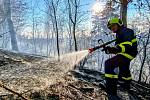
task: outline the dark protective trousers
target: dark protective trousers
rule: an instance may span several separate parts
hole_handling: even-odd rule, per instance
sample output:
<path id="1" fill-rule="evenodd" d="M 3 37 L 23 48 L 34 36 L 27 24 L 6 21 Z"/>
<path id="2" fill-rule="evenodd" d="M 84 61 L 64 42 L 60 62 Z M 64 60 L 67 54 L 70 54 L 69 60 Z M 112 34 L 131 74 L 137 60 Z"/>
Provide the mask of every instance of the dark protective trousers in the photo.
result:
<path id="1" fill-rule="evenodd" d="M 122 81 L 122 87 L 128 89 L 130 88 L 130 83 L 132 79 L 131 76 L 129 68 L 130 64 L 130 62 L 131 60 L 127 58 L 122 55 L 119 54 L 115 56 L 107 60 L 106 59 L 105 66 L 105 71 L 106 87 L 106 92 L 111 95 L 117 95 L 117 86 L 118 80 Z M 116 68 L 119 67 L 119 76 L 118 74 L 114 72 L 115 67 Z"/>

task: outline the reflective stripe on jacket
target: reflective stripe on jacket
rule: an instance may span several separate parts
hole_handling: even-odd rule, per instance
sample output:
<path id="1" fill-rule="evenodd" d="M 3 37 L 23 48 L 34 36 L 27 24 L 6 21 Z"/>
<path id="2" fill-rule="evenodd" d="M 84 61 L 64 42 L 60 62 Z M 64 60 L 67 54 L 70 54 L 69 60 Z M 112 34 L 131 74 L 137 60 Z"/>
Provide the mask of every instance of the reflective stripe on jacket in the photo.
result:
<path id="1" fill-rule="evenodd" d="M 120 54 L 132 60 L 137 54 L 137 40 L 133 30 L 125 27 L 121 27 L 120 31 L 116 32 L 116 37 L 117 41 L 116 42 L 116 46 L 119 51 L 118 55 L 119 54 Z"/>

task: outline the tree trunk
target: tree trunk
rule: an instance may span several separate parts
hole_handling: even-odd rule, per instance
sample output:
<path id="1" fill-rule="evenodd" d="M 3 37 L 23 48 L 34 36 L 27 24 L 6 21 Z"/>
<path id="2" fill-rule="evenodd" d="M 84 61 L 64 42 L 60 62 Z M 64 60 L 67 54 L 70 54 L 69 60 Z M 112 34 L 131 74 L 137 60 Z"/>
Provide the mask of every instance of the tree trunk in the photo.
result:
<path id="1" fill-rule="evenodd" d="M 13 23 L 11 19 L 8 19 L 9 30 L 11 39 L 11 42 L 12 50 L 18 51 L 18 46 L 16 37 L 16 33 L 14 29 Z"/>
<path id="2" fill-rule="evenodd" d="M 77 46 L 76 35 L 76 29 L 77 19 L 77 15 L 78 11 L 77 13 L 78 7 L 78 5 L 76 0 L 75 1 L 75 15 L 73 27 L 73 31 L 74 39 L 75 46 L 75 50 L 76 52 L 78 50 Z"/>
<path id="3" fill-rule="evenodd" d="M 69 50 L 71 53 L 72 49 L 72 34 L 71 29 L 72 31 L 70 21 L 69 19 Z"/>
<path id="4" fill-rule="evenodd" d="M 76 31 L 75 33 L 76 27 L 76 25 L 73 25 L 73 35 L 74 41 L 75 51 L 79 50 L 78 49 L 77 46 L 76 35 Z"/>
<path id="5" fill-rule="evenodd" d="M 120 0 L 121 3 L 120 16 L 125 26 L 127 26 L 127 10 L 128 0 Z"/>
<path id="6" fill-rule="evenodd" d="M 11 39 L 11 42 L 12 50 L 18 51 L 17 39 L 16 38 L 16 33 L 14 29 L 14 27 L 11 17 L 11 7 L 10 0 L 5 0 L 4 3 L 5 10 L 7 13 L 7 22 L 8 26 Z"/>
<path id="7" fill-rule="evenodd" d="M 143 50 L 144 48 L 143 53 L 143 59 L 140 70 L 139 76 L 139 80 L 138 80 L 140 83 L 142 76 L 142 74 L 144 66 L 146 60 L 147 54 L 146 56 L 147 52 L 147 47 L 149 43 L 150 35 L 150 30 L 149 28 L 149 33 L 147 38 L 146 43 L 143 43 Z"/>
<path id="8" fill-rule="evenodd" d="M 144 51 L 143 49 L 143 59 L 140 70 L 139 76 L 139 80 L 137 81 L 141 82 L 142 75 L 143 69 L 145 63 L 146 57 L 146 47 L 144 45 L 144 49 L 143 47 Z"/>
<path id="9" fill-rule="evenodd" d="M 77 46 L 76 33 L 77 17 L 78 11 L 78 5 L 77 0 L 73 1 L 75 2 L 70 2 L 72 3 L 72 7 L 71 5 L 69 0 L 68 0 L 68 4 L 69 8 L 68 7 L 69 13 L 69 18 L 71 22 L 73 25 L 73 30 L 72 30 L 74 42 L 75 50 L 76 52 L 78 50 Z M 71 9 L 74 8 L 73 10 L 75 11 L 73 13 Z"/>
<path id="10" fill-rule="evenodd" d="M 55 28 L 56 35 L 57 41 L 57 49 L 58 59 L 58 61 L 60 56 L 59 43 L 59 38 L 58 25 L 56 14 L 56 9 L 54 5 L 54 2 L 52 0 L 52 4 L 54 16 Z"/>

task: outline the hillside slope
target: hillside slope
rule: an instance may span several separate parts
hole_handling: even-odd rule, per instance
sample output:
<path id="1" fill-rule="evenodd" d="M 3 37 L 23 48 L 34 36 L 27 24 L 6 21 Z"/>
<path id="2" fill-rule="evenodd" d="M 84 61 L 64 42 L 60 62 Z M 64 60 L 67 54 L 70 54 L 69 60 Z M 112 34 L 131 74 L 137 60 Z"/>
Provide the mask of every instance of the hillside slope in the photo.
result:
<path id="1" fill-rule="evenodd" d="M 38 100 L 80 100 L 78 99 L 85 100 L 105 100 L 107 99 L 107 95 L 103 88 L 99 85 L 98 81 L 94 81 L 97 77 L 93 75 L 93 78 L 91 72 L 92 73 L 96 74 L 97 73 L 90 70 L 86 70 L 82 71 L 83 74 L 79 71 L 80 74 L 77 75 L 77 73 L 73 73 L 74 67 L 74 66 L 70 67 L 70 65 L 68 62 L 60 61 L 59 62 L 53 58 L 49 58 L 36 55 L 31 55 L 19 53 L 14 53 L 9 51 L 1 50 L 0 51 L 0 80 L 0 84 L 2 84 L 11 90 L 16 92 L 18 93 L 25 98 L 31 100 L 29 99 Z M 8 99 L 15 100 L 21 98 L 17 95 L 1 87 L 0 90 L 0 99 L 3 100 L 10 100 Z M 139 94 L 131 94 L 123 90 L 119 89 L 118 92 L 119 96 L 124 100 L 133 100 Z M 144 87 L 136 86 L 134 87 L 139 87 L 138 90 Z M 141 97 L 145 100 L 146 98 Z M 137 84 L 132 85 L 133 86 Z M 142 92 L 145 93 L 145 91 Z"/>

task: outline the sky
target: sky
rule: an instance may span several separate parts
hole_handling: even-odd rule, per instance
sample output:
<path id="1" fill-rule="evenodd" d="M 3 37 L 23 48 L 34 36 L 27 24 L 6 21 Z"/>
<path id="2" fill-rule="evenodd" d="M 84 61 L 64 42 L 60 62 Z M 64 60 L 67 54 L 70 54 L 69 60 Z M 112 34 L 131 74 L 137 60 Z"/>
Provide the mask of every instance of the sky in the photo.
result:
<path id="1" fill-rule="evenodd" d="M 32 8 L 34 8 L 34 10 L 35 16 L 39 18 L 38 19 L 37 21 L 39 21 L 39 24 L 45 17 L 45 11 L 44 13 L 45 7 L 44 0 L 27 0 L 27 4 L 28 4 L 30 10 L 29 9 L 29 13 L 31 11 L 33 11 Z M 81 10 L 84 11 L 92 11 L 93 9 L 93 8 L 97 10 L 97 9 L 104 8 L 102 7 L 103 5 L 105 1 L 106 3 L 106 0 L 100 0 L 100 4 L 101 7 L 99 7 L 99 5 L 96 5 L 97 1 L 98 0 L 81 0 L 81 5 L 85 5 L 83 6 L 82 6 Z M 136 10 L 133 4 L 129 4 L 128 9 L 128 17 L 129 21 L 131 19 L 136 15 L 137 15 L 137 8 Z M 33 18 L 32 17 L 32 13 L 30 13 L 26 15 L 28 20 L 26 21 L 31 24 L 29 25 L 32 25 Z M 92 21 L 91 16 L 92 18 L 92 13 L 89 13 L 89 20 L 87 20 L 87 23 L 89 27 L 92 27 Z M 24 30 L 24 33 L 32 33 L 32 26 L 30 26 Z M 44 25 L 43 28 L 44 30 Z"/>
<path id="2" fill-rule="evenodd" d="M 35 7 L 35 13 L 39 14 L 40 12 L 43 17 L 44 11 L 42 14 L 42 10 L 43 12 L 45 8 L 46 7 L 42 5 L 44 5 L 44 0 L 27 0 L 28 2 L 28 6 L 33 7 L 31 6 Z M 97 0 L 81 0 L 81 4 L 84 5 L 82 10 L 85 11 L 91 11 Z M 128 9 L 128 17 L 130 18 L 134 16 L 137 12 L 136 13 L 137 8 L 136 10 L 135 8 L 132 3 L 132 5 L 130 4 L 129 4 Z M 100 3 L 103 3 L 107 0 L 100 0 Z M 101 8 L 100 6 L 99 8 Z M 90 14 L 89 16 L 91 16 Z"/>

